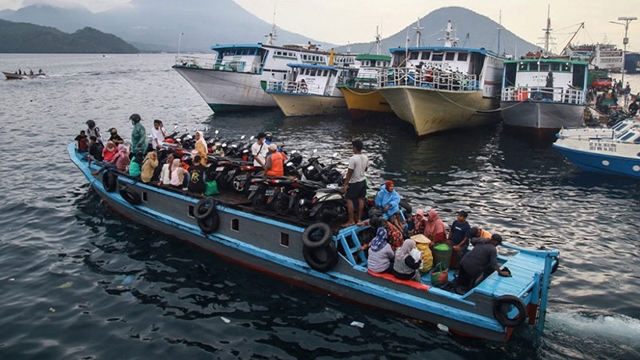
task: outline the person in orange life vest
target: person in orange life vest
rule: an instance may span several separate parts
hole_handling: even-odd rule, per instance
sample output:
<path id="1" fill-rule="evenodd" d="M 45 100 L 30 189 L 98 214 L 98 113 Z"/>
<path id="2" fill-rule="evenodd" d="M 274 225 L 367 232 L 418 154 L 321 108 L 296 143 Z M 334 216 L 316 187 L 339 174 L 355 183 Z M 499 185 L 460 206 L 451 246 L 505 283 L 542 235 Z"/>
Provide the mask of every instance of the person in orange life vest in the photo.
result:
<path id="1" fill-rule="evenodd" d="M 266 169 L 265 176 L 284 176 L 284 163 L 286 159 L 286 154 L 277 151 L 277 144 L 272 144 L 268 146 L 269 154 L 266 158 L 265 168 Z"/>

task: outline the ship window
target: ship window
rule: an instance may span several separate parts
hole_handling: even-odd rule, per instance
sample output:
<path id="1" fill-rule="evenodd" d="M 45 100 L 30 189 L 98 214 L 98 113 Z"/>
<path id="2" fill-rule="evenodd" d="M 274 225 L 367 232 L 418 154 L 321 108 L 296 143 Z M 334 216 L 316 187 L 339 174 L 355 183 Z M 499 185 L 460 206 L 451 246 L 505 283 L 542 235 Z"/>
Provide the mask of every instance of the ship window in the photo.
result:
<path id="1" fill-rule="evenodd" d="M 281 233 L 280 236 L 280 245 L 284 247 L 289 247 L 289 234 L 283 233 Z"/>
<path id="2" fill-rule="evenodd" d="M 626 134 L 626 135 L 620 138 L 621 141 L 626 141 L 630 139 L 634 136 L 635 136 L 635 133 L 630 131 Z"/>
<path id="3" fill-rule="evenodd" d="M 147 202 L 148 200 L 148 196 L 147 192 L 142 192 L 142 200 L 143 202 Z"/>
<path id="4" fill-rule="evenodd" d="M 418 59 L 418 57 L 419 53 L 417 52 L 413 52 L 409 54 L 409 59 L 413 60 Z"/>
<path id="5" fill-rule="evenodd" d="M 238 231 L 239 231 L 239 219 L 234 218 L 234 219 L 231 220 L 231 230 Z"/>
<path id="6" fill-rule="evenodd" d="M 532 63 L 529 63 L 529 70 L 532 71 L 538 71 L 538 63 L 534 63 L 536 62 Z"/>
<path id="7" fill-rule="evenodd" d="M 540 64 L 540 71 L 544 72 L 548 72 L 550 69 L 550 64 Z"/>
<path id="8" fill-rule="evenodd" d="M 429 51 L 425 52 L 422 52 L 421 56 L 421 60 L 429 60 L 430 56 L 431 56 L 431 52 L 427 52 Z"/>
<path id="9" fill-rule="evenodd" d="M 432 61 L 442 61 L 443 57 L 443 53 L 433 53 L 432 57 Z"/>
<path id="10" fill-rule="evenodd" d="M 559 71 L 560 69 L 560 64 L 558 63 L 553 63 L 549 65 L 551 65 L 551 66 L 550 70 L 553 71 Z"/>
<path id="11" fill-rule="evenodd" d="M 194 206 L 189 206 L 188 209 L 188 216 L 192 218 L 194 217 Z"/>
<path id="12" fill-rule="evenodd" d="M 467 61 L 467 55 L 469 54 L 465 53 L 458 53 L 458 57 L 457 60 L 460 61 Z"/>
<path id="13" fill-rule="evenodd" d="M 453 61 L 455 58 L 455 53 L 451 52 L 447 52 L 445 55 L 445 60 L 449 61 Z"/>

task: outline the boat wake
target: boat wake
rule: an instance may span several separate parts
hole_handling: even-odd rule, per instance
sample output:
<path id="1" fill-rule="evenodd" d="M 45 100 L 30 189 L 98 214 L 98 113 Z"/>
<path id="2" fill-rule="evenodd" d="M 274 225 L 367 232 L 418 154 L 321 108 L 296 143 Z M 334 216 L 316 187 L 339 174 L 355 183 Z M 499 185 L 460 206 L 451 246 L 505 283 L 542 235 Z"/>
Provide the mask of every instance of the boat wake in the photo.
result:
<path id="1" fill-rule="evenodd" d="M 618 314 L 610 315 L 591 315 L 583 313 L 553 312 L 549 311 L 547 316 L 546 331 L 553 332 L 560 331 L 573 336 L 584 337 L 592 337 L 600 339 L 604 338 L 628 345 L 636 348 L 640 346 L 640 320 L 623 315 Z"/>

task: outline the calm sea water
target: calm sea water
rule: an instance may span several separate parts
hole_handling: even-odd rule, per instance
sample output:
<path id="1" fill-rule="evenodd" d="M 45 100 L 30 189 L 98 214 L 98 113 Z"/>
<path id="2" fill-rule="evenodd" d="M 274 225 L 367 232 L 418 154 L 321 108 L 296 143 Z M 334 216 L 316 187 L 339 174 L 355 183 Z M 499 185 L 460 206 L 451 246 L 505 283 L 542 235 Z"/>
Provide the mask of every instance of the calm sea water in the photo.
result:
<path id="1" fill-rule="evenodd" d="M 213 115 L 202 99 L 172 68 L 173 55 L 0 55 L 0 70 L 41 69 L 50 74 L 47 78 L 21 81 L 0 81 L 0 125 L 2 161 L 0 167 L 0 359 L 153 359 L 178 358 L 201 359 L 334 359 L 640 359 L 639 254 L 640 184 L 637 180 L 584 173 L 567 161 L 547 143 L 533 142 L 505 131 L 501 125 L 416 140 L 411 128 L 393 117 L 353 121 L 345 117 L 286 119 L 278 110 L 240 115 Z M 107 208 L 68 159 L 65 147 L 92 118 L 104 132 L 113 125 L 127 138 L 132 130 L 127 117 L 138 112 L 149 130 L 153 119 L 162 119 L 167 127 L 218 129 L 227 138 L 269 130 L 290 149 L 316 150 L 325 156 L 337 151 L 344 160 L 350 155 L 350 140 L 361 137 L 372 162 L 370 176 L 394 180 L 400 193 L 416 207 L 436 208 L 448 224 L 460 208 L 470 211 L 469 222 L 502 234 L 507 242 L 522 246 L 556 248 L 562 251 L 561 266 L 552 283 L 546 332 L 541 336 L 522 330 L 507 344 L 465 339 L 441 332 L 431 325 L 423 324 L 299 287 L 240 266 L 121 217 Z M 640 76 L 626 75 L 635 92 L 640 91 Z M 353 320 L 365 323 L 363 328 L 349 326 Z"/>

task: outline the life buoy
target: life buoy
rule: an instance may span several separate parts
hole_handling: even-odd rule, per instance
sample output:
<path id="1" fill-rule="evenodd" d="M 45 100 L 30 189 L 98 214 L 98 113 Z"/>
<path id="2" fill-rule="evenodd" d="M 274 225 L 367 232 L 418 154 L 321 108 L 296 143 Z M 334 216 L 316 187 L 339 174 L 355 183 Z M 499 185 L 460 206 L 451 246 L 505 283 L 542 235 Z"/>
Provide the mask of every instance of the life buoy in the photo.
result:
<path id="1" fill-rule="evenodd" d="M 220 224 L 220 220 L 219 215 L 216 210 L 216 204 L 214 199 L 210 196 L 204 198 L 199 201 L 194 209 L 194 216 L 197 220 L 198 225 L 203 232 L 207 234 L 214 232 L 218 230 Z"/>
<path id="2" fill-rule="evenodd" d="M 320 248 L 326 245 L 330 240 L 332 236 L 331 229 L 329 225 L 325 223 L 316 223 L 307 227 L 302 235 L 302 239 L 305 246 L 312 249 Z"/>
<path id="3" fill-rule="evenodd" d="M 118 182 L 118 176 L 112 171 L 108 170 L 103 173 L 102 180 L 103 185 L 104 189 L 108 192 L 112 192 L 116 190 Z"/>
<path id="4" fill-rule="evenodd" d="M 126 188 L 122 188 L 119 192 L 122 197 L 128 202 L 133 205 L 138 205 L 142 203 L 142 200 L 139 194 Z"/>
<path id="5" fill-rule="evenodd" d="M 215 201 L 212 196 L 207 196 L 199 201 L 196 205 L 194 209 L 194 217 L 199 220 L 204 219 L 209 217 L 215 209 Z"/>
<path id="6" fill-rule="evenodd" d="M 337 263 L 338 259 L 338 255 L 335 243 L 333 241 L 329 241 L 325 246 L 317 248 L 311 248 L 303 245 L 303 255 L 305 260 L 309 266 L 313 269 L 317 271 L 324 272 L 331 270 Z"/>
<path id="7" fill-rule="evenodd" d="M 526 309 L 521 299 L 512 295 L 503 295 L 494 300 L 493 309 L 494 316 L 499 323 L 507 327 L 517 327 L 525 322 L 526 314 Z M 510 318 L 508 315 L 511 311 L 514 306 L 518 312 L 514 318 Z"/>

